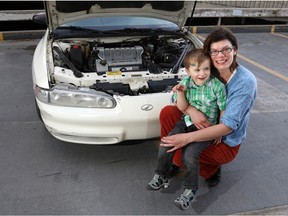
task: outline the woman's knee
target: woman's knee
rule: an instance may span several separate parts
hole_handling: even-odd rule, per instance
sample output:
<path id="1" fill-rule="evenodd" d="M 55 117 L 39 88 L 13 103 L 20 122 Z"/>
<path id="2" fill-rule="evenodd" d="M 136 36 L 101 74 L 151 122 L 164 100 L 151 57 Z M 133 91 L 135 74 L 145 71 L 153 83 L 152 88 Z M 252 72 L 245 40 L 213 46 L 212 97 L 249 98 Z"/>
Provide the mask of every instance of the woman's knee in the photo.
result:
<path id="1" fill-rule="evenodd" d="M 234 160 L 239 151 L 240 145 L 235 147 L 230 147 L 224 143 L 220 143 L 217 145 L 212 145 L 207 148 L 201 153 L 200 162 L 204 164 L 219 165 L 225 164 L 229 163 Z"/>
<path id="2" fill-rule="evenodd" d="M 180 117 L 182 113 L 180 111 L 177 107 L 172 105 L 168 105 L 163 108 L 162 109 L 160 112 L 159 118 L 160 122 L 162 122 L 168 119 L 175 118 L 175 115 L 179 115 L 178 113 L 180 112 Z"/>

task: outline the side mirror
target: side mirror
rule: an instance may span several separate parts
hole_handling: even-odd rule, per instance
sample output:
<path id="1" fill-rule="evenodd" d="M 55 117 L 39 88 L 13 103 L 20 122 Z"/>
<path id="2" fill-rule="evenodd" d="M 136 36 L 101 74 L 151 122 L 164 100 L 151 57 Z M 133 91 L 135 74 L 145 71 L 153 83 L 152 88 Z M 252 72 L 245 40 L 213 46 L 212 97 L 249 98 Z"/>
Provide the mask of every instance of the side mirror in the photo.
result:
<path id="1" fill-rule="evenodd" d="M 43 12 L 33 15 L 32 20 L 34 22 L 42 25 L 46 25 L 47 27 L 46 13 L 44 12 Z"/>

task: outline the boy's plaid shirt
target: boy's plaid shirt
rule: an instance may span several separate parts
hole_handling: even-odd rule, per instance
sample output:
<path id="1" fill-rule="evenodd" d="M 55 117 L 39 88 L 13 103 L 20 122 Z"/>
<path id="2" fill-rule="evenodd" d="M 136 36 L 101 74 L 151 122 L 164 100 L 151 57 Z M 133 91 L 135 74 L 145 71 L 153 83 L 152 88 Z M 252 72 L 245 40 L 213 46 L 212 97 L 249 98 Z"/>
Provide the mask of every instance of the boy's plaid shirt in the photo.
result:
<path id="1" fill-rule="evenodd" d="M 211 76 L 209 80 L 207 80 L 205 84 L 201 86 L 197 86 L 189 75 L 181 80 L 180 84 L 184 85 L 186 90 L 185 91 L 185 97 L 189 104 L 196 108 L 203 113 L 212 124 L 216 124 L 218 120 L 219 110 L 226 110 L 226 101 L 227 97 L 226 92 L 225 85 L 216 78 Z M 184 119 L 188 127 L 193 124 L 189 115 L 184 115 Z M 173 93 L 173 101 L 177 101 L 177 93 Z"/>

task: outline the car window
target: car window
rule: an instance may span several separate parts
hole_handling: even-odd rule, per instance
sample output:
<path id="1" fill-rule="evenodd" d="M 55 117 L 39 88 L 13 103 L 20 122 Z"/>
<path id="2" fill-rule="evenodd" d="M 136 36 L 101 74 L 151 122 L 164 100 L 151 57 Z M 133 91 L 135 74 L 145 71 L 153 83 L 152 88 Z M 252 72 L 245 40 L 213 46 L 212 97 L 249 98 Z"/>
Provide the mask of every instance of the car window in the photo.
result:
<path id="1" fill-rule="evenodd" d="M 124 28 L 169 28 L 178 29 L 177 25 L 169 21 L 161 19 L 145 17 L 125 16 L 115 16 L 113 17 L 97 17 L 80 20 L 66 23 L 61 26 L 75 26 L 89 28 L 94 29 L 103 28 L 103 27 L 111 29 L 119 29 L 119 27 Z"/>

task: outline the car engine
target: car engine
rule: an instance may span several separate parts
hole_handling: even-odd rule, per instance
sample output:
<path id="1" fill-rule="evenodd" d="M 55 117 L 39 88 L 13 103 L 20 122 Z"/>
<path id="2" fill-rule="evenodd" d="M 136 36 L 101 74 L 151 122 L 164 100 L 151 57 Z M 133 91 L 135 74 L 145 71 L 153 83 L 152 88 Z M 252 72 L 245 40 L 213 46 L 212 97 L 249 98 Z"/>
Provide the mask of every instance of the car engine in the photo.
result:
<path id="1" fill-rule="evenodd" d="M 54 53 L 54 66 L 62 68 L 71 69 L 74 73 L 76 80 L 83 76 L 95 77 L 94 83 L 90 85 L 91 88 L 110 90 L 114 93 L 116 92 L 120 94 L 129 95 L 133 95 L 141 93 L 146 93 L 167 91 L 168 85 L 171 91 L 171 86 L 174 86 L 185 73 L 179 74 L 178 70 L 181 66 L 185 54 L 191 49 L 193 49 L 192 44 L 182 37 L 178 36 L 150 36 L 152 37 L 128 38 L 119 41 L 109 41 L 108 39 L 88 40 L 70 41 L 66 39 L 58 41 L 53 43 Z M 54 79 L 57 83 L 57 73 L 54 73 Z"/>
<path id="2" fill-rule="evenodd" d="M 144 50 L 143 47 L 139 46 L 134 46 L 132 47 L 118 47 L 112 48 L 98 47 L 94 50 L 93 50 L 91 55 L 95 57 L 94 58 L 90 58 L 90 62 L 92 63 L 88 65 L 93 69 L 98 72 L 115 71 L 122 71 L 122 72 L 134 70 L 139 70 L 141 65 L 142 65 L 142 55 Z"/>

